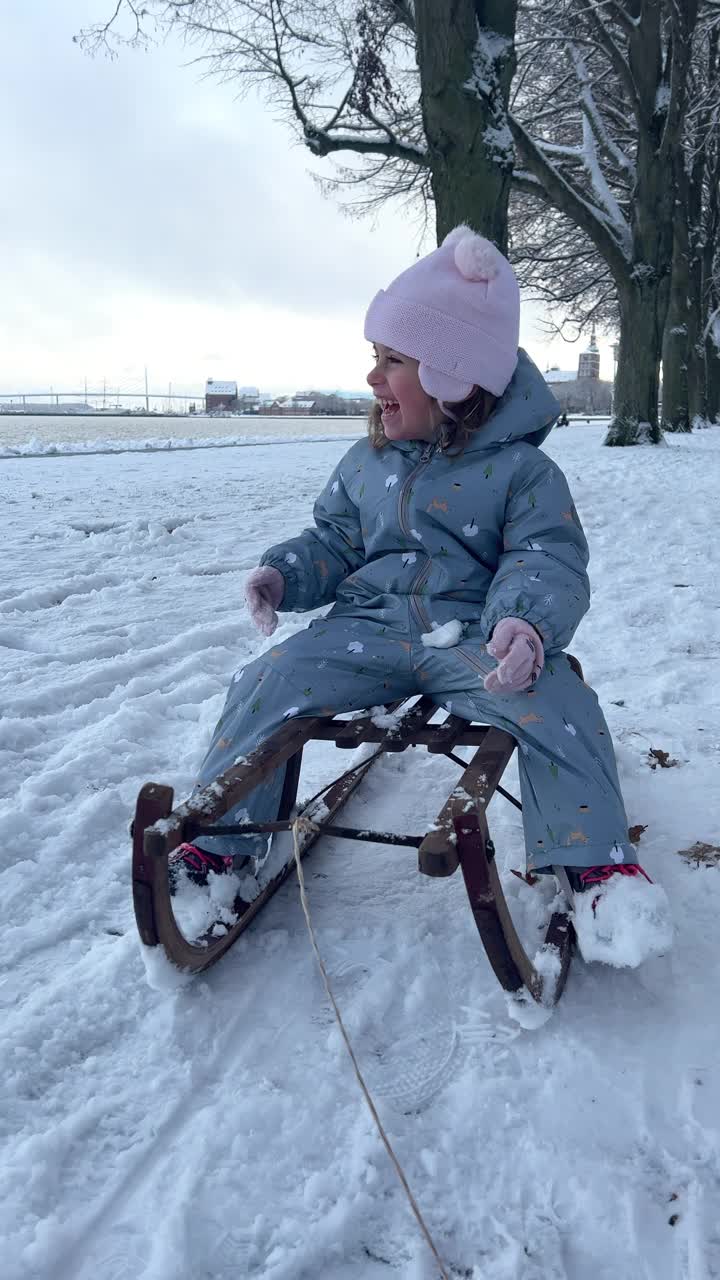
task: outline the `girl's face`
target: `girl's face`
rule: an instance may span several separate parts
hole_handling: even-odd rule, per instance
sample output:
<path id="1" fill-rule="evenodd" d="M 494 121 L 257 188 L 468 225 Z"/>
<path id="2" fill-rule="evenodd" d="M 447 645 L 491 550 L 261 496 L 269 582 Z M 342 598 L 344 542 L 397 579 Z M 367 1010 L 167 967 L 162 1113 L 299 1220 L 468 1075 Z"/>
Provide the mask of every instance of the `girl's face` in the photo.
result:
<path id="1" fill-rule="evenodd" d="M 435 440 L 437 427 L 444 421 L 445 416 L 436 401 L 425 393 L 419 381 L 417 361 L 379 343 L 374 346 L 375 366 L 367 376 L 367 380 L 376 398 L 382 406 L 382 425 L 386 437 L 391 440 Z"/>

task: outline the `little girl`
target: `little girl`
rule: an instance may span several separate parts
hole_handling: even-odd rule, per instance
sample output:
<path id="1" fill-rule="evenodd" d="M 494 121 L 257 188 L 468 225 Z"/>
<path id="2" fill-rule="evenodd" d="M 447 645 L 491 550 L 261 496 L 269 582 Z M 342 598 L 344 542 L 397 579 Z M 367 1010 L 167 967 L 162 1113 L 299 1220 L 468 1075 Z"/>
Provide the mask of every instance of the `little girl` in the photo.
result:
<path id="1" fill-rule="evenodd" d="M 459 225 L 437 249 L 410 267 L 370 303 L 364 335 L 374 346 L 375 364 L 367 378 L 376 399 L 368 436 L 346 452 L 314 506 L 314 526 L 268 550 L 245 584 L 252 621 L 268 637 L 276 630 L 278 609 L 293 613 L 333 607 L 236 674 L 198 780 L 204 785 L 258 745 L 290 717 L 347 712 L 422 693 L 456 715 L 502 728 L 517 738 L 528 870 L 541 871 L 564 865 L 574 895 L 579 941 L 586 957 L 627 964 L 630 951 L 620 937 L 630 915 L 639 925 L 632 964 L 669 947 L 671 935 L 667 898 L 638 865 L 628 829 L 609 731 L 594 692 L 573 671 L 564 652 L 590 603 L 585 538 L 563 472 L 540 448 L 558 415 L 558 405 L 537 368 L 519 347 L 519 289 L 510 264 L 490 242 Z M 179 847 L 175 859 L 197 881 L 233 868 L 233 857 L 265 851 L 266 841 L 259 836 L 222 836 Z M 255 823 L 276 818 L 285 769 L 279 769 L 224 819 L 237 822 L 249 811 Z M 430 647 L 421 638 L 450 623 L 451 647 Z"/>

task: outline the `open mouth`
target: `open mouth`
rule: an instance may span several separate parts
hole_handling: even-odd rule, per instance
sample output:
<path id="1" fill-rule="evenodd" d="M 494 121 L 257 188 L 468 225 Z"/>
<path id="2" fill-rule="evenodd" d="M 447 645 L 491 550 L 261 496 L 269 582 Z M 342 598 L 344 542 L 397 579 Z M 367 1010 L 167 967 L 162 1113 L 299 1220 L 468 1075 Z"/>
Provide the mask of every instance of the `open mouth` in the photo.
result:
<path id="1" fill-rule="evenodd" d="M 400 408 L 399 403 L 396 401 L 383 398 L 380 401 L 383 419 L 390 419 L 399 412 Z"/>

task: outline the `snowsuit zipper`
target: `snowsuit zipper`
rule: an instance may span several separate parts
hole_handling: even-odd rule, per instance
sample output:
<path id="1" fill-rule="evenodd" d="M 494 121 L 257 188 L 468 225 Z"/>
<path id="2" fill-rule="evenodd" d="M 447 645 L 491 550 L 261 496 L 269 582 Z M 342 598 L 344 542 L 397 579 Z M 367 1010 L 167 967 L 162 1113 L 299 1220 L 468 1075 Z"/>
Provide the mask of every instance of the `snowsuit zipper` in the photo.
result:
<path id="1" fill-rule="evenodd" d="M 435 451 L 435 445 L 428 445 L 422 450 L 419 462 L 406 478 L 401 487 L 398 496 L 398 521 L 403 532 L 411 537 L 411 530 L 407 524 L 406 517 L 413 482 L 421 471 L 428 465 Z"/>
<path id="2" fill-rule="evenodd" d="M 428 445 L 422 450 L 419 463 L 408 476 L 401 487 L 398 497 L 398 520 L 401 530 L 409 537 L 413 536 L 406 519 L 413 484 L 420 472 L 428 466 L 434 454 L 436 445 Z M 414 611 L 420 624 L 427 631 L 431 630 L 432 624 L 419 603 L 417 598 L 419 589 L 424 585 L 431 572 L 432 564 L 429 555 L 427 562 L 417 574 L 410 584 L 410 588 L 408 593 L 411 607 Z"/>
<path id="3" fill-rule="evenodd" d="M 413 483 L 419 474 L 432 460 L 436 446 L 430 445 L 423 449 L 419 462 L 402 485 L 398 497 L 398 519 L 401 530 L 408 536 L 413 536 L 407 520 L 407 516 Z M 410 584 L 409 597 L 410 606 L 423 630 L 429 633 L 432 629 L 432 622 L 420 602 L 420 594 L 431 573 L 432 562 L 430 556 Z M 455 646 L 455 651 L 481 678 L 486 675 L 491 664 L 459 646 Z"/>

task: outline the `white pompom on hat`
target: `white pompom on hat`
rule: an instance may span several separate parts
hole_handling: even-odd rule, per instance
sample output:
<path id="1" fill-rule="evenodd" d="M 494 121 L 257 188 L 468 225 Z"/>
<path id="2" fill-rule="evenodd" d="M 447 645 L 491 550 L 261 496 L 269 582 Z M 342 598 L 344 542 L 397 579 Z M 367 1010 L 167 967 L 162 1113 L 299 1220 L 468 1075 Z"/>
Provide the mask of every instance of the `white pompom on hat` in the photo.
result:
<path id="1" fill-rule="evenodd" d="M 513 270 L 504 255 L 489 241 L 463 224 L 450 231 L 439 247 L 398 276 L 386 290 L 380 290 L 371 303 L 365 321 L 365 337 L 419 361 L 419 381 L 427 394 L 441 401 L 453 404 L 465 400 L 478 385 L 498 396 L 504 392 L 516 369 L 519 334 L 519 289 Z"/>

